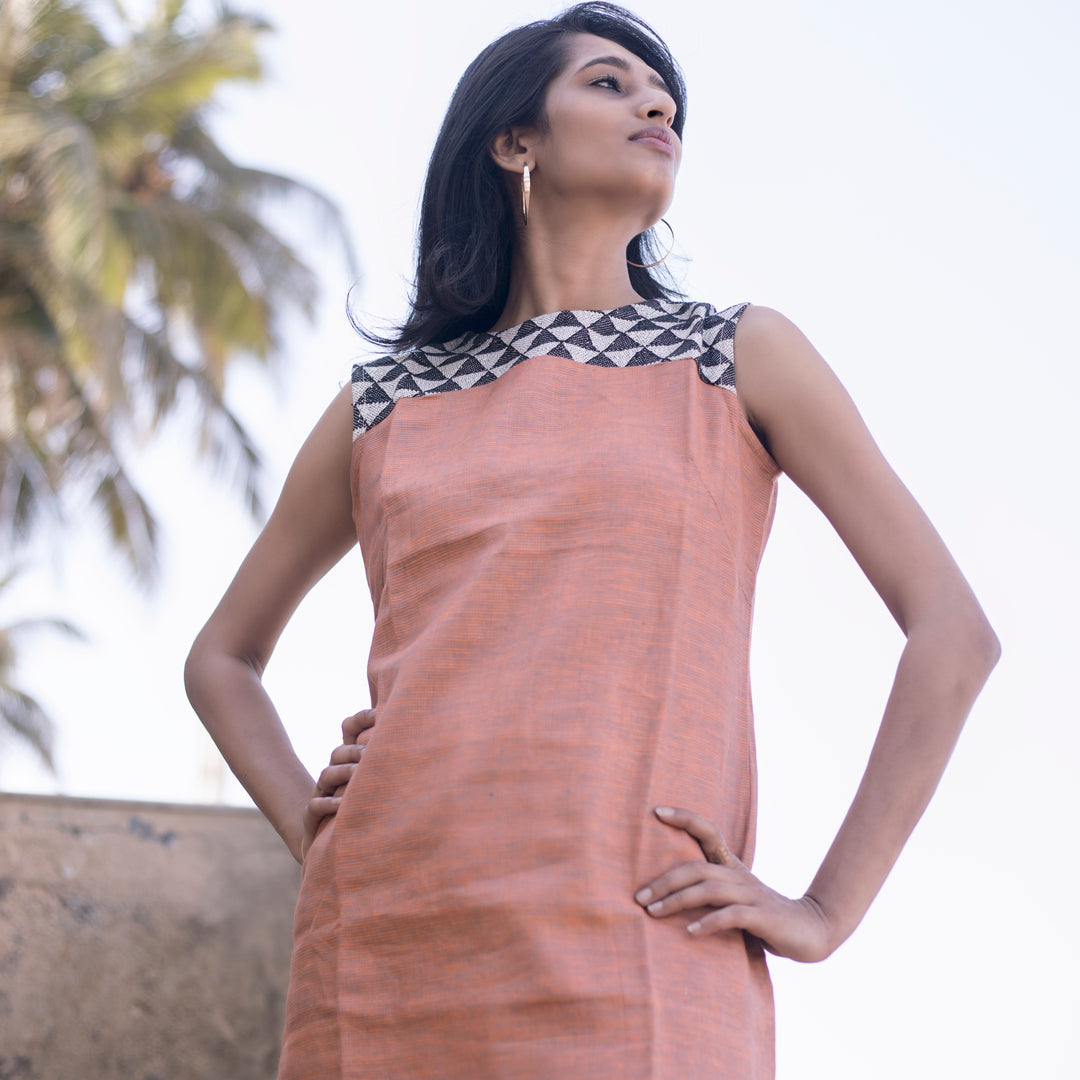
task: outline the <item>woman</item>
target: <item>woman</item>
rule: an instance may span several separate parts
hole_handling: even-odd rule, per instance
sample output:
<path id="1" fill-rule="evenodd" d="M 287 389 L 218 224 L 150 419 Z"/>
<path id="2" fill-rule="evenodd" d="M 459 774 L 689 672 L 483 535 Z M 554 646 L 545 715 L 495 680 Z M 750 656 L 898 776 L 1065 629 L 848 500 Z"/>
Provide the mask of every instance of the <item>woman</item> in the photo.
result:
<path id="1" fill-rule="evenodd" d="M 280 1077 L 772 1077 L 774 1014 L 765 951 L 805 962 L 827 958 L 856 928 L 929 800 L 971 705 L 998 657 L 998 642 L 960 572 L 921 510 L 884 461 L 846 393 L 799 329 L 771 308 L 683 301 L 657 279 L 651 228 L 670 205 L 681 157 L 685 94 L 678 67 L 654 32 L 621 8 L 592 3 L 506 34 L 477 57 L 458 86 L 431 159 L 423 203 L 413 310 L 379 359 L 354 367 L 352 386 L 336 397 L 300 451 L 272 517 L 191 651 L 186 672 L 190 698 L 233 769 L 303 866 Z M 752 875 L 756 789 L 747 661 L 754 582 L 782 470 L 803 488 L 830 520 L 908 637 L 875 746 L 855 800 L 816 877 L 801 898 L 782 897 Z M 317 785 L 296 758 L 259 677 L 299 599 L 359 538 L 377 618 L 367 669 L 373 708 L 353 716 Z"/>

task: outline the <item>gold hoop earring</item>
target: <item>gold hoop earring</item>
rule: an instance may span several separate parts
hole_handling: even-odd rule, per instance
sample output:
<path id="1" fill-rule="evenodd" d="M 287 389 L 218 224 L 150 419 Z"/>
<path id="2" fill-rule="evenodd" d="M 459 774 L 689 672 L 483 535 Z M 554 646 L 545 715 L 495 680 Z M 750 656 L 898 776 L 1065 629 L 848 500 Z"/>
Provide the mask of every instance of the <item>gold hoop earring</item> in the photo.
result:
<path id="1" fill-rule="evenodd" d="M 649 268 L 660 264 L 668 257 L 673 249 L 675 241 L 675 236 L 673 228 L 663 217 L 661 221 L 668 227 L 671 232 L 671 243 L 665 255 L 660 259 L 648 264 L 639 264 L 627 259 L 628 264 L 640 268 Z"/>
<path id="2" fill-rule="evenodd" d="M 522 206 L 524 225 L 527 226 L 528 222 L 528 217 L 531 186 L 530 171 L 527 163 L 523 165 L 522 188 Z"/>

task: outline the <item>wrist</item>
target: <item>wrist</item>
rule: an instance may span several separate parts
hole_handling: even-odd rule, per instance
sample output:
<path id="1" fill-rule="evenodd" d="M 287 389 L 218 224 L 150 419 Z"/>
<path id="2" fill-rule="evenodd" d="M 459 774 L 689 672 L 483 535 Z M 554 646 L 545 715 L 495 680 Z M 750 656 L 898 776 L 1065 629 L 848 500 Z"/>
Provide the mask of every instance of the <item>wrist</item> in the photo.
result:
<path id="1" fill-rule="evenodd" d="M 819 958 L 824 959 L 833 954 L 836 950 L 850 934 L 854 927 L 846 931 L 842 929 L 834 915 L 817 896 L 808 890 L 801 898 L 801 902 L 812 912 L 819 922 L 823 938 L 823 955 Z"/>
<path id="2" fill-rule="evenodd" d="M 309 796 L 305 796 L 303 801 L 299 802 L 282 832 L 282 837 L 294 858 L 302 865 L 311 841 L 307 839 L 307 811 Z"/>

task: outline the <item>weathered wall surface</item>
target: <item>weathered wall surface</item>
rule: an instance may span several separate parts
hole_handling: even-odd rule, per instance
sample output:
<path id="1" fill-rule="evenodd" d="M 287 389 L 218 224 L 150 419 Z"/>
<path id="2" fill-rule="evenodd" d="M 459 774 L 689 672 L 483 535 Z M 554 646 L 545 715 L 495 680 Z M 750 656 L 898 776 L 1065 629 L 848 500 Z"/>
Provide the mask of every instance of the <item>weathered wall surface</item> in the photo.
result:
<path id="1" fill-rule="evenodd" d="M 253 810 L 0 794 L 0 1080 L 273 1080 L 281 1032 L 299 869 L 271 827 Z"/>

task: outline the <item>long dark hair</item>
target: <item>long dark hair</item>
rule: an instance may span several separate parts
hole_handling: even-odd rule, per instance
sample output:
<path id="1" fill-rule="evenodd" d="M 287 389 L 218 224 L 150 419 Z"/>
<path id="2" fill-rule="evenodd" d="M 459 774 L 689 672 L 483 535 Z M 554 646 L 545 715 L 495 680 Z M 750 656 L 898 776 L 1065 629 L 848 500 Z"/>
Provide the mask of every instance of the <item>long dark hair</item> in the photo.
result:
<path id="1" fill-rule="evenodd" d="M 456 88 L 431 155 L 422 200 L 416 247 L 416 274 L 408 319 L 385 338 L 364 328 L 349 314 L 354 328 L 369 341 L 398 353 L 454 338 L 466 332 L 487 330 L 504 310 L 508 295 L 516 216 L 502 172 L 488 151 L 496 136 L 514 126 L 535 126 L 542 132 L 548 130 L 544 106 L 546 88 L 565 66 L 569 34 L 590 33 L 620 44 L 656 71 L 664 80 L 678 107 L 671 127 L 682 137 L 686 113 L 686 92 L 681 70 L 664 42 L 643 20 L 615 4 L 591 1 L 570 7 L 552 19 L 534 22 L 509 32 L 485 48 L 466 70 Z M 669 275 L 629 265 L 630 284 L 644 299 L 682 299 Z M 651 229 L 634 237 L 627 248 L 626 258 L 636 263 L 651 263 L 662 253 Z"/>

